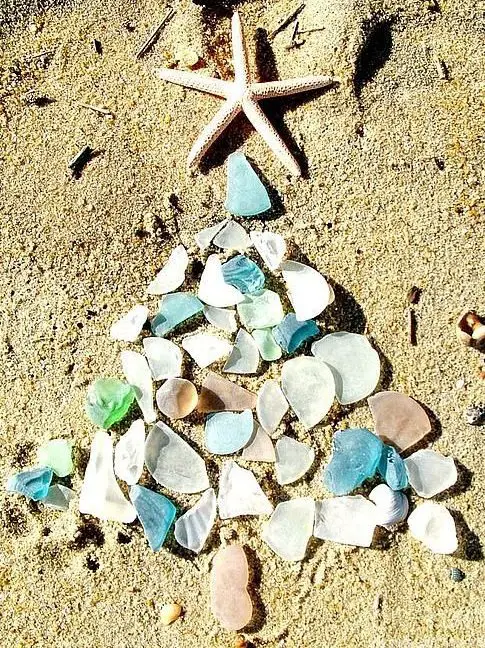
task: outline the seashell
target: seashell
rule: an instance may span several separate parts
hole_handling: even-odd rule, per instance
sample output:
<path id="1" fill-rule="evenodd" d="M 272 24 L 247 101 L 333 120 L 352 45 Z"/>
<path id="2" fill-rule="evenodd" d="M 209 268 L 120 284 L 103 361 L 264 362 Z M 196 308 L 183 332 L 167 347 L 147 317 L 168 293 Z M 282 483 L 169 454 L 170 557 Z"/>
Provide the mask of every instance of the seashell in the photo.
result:
<path id="1" fill-rule="evenodd" d="M 455 582 L 459 582 L 463 581 L 466 576 L 464 572 L 460 569 L 456 567 L 454 567 L 450 569 L 450 576 L 451 580 Z"/>
<path id="2" fill-rule="evenodd" d="M 167 626 L 174 622 L 175 620 L 179 618 L 182 612 L 182 607 L 178 604 L 173 603 L 169 603 L 164 605 L 161 609 L 160 614 L 160 620 L 163 626 Z"/>
<path id="3" fill-rule="evenodd" d="M 396 525 L 406 519 L 409 509 L 409 503 L 405 494 L 400 491 L 394 491 L 385 484 L 380 484 L 373 489 L 369 495 L 369 499 L 375 503 L 376 509 L 377 524 L 387 528 Z"/>
<path id="4" fill-rule="evenodd" d="M 469 346 L 481 350 L 485 348 L 485 323 L 482 318 L 478 316 L 476 312 L 465 309 L 460 315 L 456 323 L 456 331 L 458 339 L 466 346 Z"/>

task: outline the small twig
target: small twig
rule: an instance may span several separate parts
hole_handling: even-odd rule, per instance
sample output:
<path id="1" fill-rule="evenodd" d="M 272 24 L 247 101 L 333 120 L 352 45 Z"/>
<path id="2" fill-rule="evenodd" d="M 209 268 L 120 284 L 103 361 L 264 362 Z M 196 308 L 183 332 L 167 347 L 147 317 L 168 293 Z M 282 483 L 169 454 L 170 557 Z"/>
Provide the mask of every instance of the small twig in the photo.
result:
<path id="1" fill-rule="evenodd" d="M 442 80 L 447 80 L 449 79 L 449 75 L 448 70 L 446 64 L 435 54 L 437 53 L 433 53 L 432 57 L 439 77 Z"/>
<path id="2" fill-rule="evenodd" d="M 409 304 L 417 304 L 419 301 L 421 294 L 421 289 L 413 285 L 410 289 L 407 294 L 407 300 Z"/>
<path id="3" fill-rule="evenodd" d="M 102 55 L 103 50 L 101 41 L 97 40 L 99 39 L 94 38 L 93 41 L 93 47 L 96 54 L 101 55 Z"/>
<path id="4" fill-rule="evenodd" d="M 169 8 L 168 12 L 162 20 L 151 33 L 136 53 L 135 58 L 140 58 L 151 48 L 158 38 L 161 32 L 165 26 L 175 14 L 176 10 L 173 8 Z"/>
<path id="5" fill-rule="evenodd" d="M 56 50 L 56 48 L 53 49 L 44 51 L 24 57 L 24 60 L 29 61 L 45 56 L 52 54 L 54 54 Z"/>
<path id="6" fill-rule="evenodd" d="M 88 104 L 85 104 L 81 102 L 78 102 L 79 106 L 107 116 L 112 116 L 112 112 L 104 108 Z"/>
<path id="7" fill-rule="evenodd" d="M 303 2 L 302 4 L 282 21 L 269 36 L 269 40 L 271 40 L 279 33 L 285 29 L 288 25 L 292 23 L 295 19 L 301 12 L 304 9 L 305 5 Z"/>
<path id="8" fill-rule="evenodd" d="M 295 23 L 293 31 L 291 38 L 291 40 L 293 43 L 296 39 L 299 32 L 299 21 L 295 19 Z"/>
<path id="9" fill-rule="evenodd" d="M 408 339 L 409 342 L 412 346 L 416 346 L 417 342 L 416 335 L 416 319 L 415 314 L 413 309 L 409 308 L 407 310 Z"/>
<path id="10" fill-rule="evenodd" d="M 74 177 L 78 178 L 79 177 L 84 166 L 90 161 L 93 156 L 94 151 L 86 144 L 68 163 L 68 167 L 72 172 Z"/>
<path id="11" fill-rule="evenodd" d="M 298 34 L 300 35 L 313 33 L 316 32 L 320 32 L 325 30 L 325 27 L 320 27 L 318 28 L 313 28 L 305 30 L 299 30 Z"/>

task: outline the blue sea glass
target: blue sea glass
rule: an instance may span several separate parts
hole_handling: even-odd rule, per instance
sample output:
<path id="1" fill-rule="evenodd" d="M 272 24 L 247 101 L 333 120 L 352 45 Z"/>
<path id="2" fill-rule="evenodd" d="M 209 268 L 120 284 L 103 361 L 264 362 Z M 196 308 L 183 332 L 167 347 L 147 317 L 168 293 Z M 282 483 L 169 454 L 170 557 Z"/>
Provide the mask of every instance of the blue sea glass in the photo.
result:
<path id="1" fill-rule="evenodd" d="M 136 511 L 144 530 L 147 539 L 150 546 L 153 551 L 158 551 L 163 544 L 167 535 L 168 531 L 174 520 L 176 513 L 176 508 L 172 502 L 164 496 L 151 490 L 139 485 L 134 485 L 130 487 L 129 495 L 130 499 Z"/>
<path id="2" fill-rule="evenodd" d="M 288 313 L 284 318 L 277 326 L 273 328 L 273 336 L 279 346 L 287 353 L 292 353 L 296 350 L 307 340 L 318 335 L 320 331 L 314 320 L 297 321 L 295 313 Z"/>
<path id="3" fill-rule="evenodd" d="M 255 172 L 242 152 L 236 152 L 229 155 L 227 167 L 227 191 L 225 207 L 230 213 L 247 217 L 256 215 L 271 209 L 271 203 L 267 191 Z"/>
<path id="4" fill-rule="evenodd" d="M 253 434 L 254 428 L 253 416 L 251 410 L 245 410 L 241 413 L 229 412 L 218 412 L 208 416 L 206 420 L 205 429 L 205 443 L 208 450 L 213 453 L 224 455 L 234 453 L 247 445 Z"/>
<path id="5" fill-rule="evenodd" d="M 19 493 L 34 501 L 39 501 L 47 496 L 49 488 L 53 475 L 52 469 L 48 467 L 41 467 L 36 469 L 23 471 L 12 476 L 8 479 L 7 486 L 8 491 Z"/>
<path id="6" fill-rule="evenodd" d="M 168 294 L 163 297 L 160 303 L 159 311 L 151 321 L 151 329 L 154 335 L 160 337 L 164 337 L 177 326 L 186 320 L 200 313 L 203 309 L 203 304 L 196 296 L 190 293 L 181 292 Z"/>
<path id="7" fill-rule="evenodd" d="M 240 290 L 241 293 L 251 293 L 260 290 L 264 287 L 265 277 L 258 265 L 250 259 L 244 255 L 237 255 L 222 265 L 222 269 L 224 281 Z"/>
<path id="8" fill-rule="evenodd" d="M 325 486 L 335 495 L 345 495 L 350 493 L 367 479 L 375 475 L 381 456 L 383 444 L 379 438 L 367 429 L 356 428 L 337 431 L 333 438 L 331 462 L 324 469 L 322 479 Z"/>
<path id="9" fill-rule="evenodd" d="M 378 466 L 378 472 L 392 490 L 402 490 L 408 486 L 408 477 L 404 461 L 393 447 L 384 444 Z"/>

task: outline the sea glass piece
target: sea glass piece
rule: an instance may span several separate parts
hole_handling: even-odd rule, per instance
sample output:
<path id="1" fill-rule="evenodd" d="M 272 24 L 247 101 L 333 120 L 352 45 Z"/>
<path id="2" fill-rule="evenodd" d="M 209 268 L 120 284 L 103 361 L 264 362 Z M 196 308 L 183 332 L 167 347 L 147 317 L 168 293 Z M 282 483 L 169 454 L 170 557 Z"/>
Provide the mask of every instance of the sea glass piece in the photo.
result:
<path id="1" fill-rule="evenodd" d="M 381 456 L 383 445 L 379 438 L 366 429 L 360 428 L 340 430 L 334 434 L 332 446 L 332 454 L 330 462 L 324 469 L 322 477 L 324 485 L 335 495 L 346 495 L 362 484 L 365 480 L 374 476 Z"/>
<path id="2" fill-rule="evenodd" d="M 50 467 L 57 476 L 62 478 L 72 473 L 73 469 L 72 454 L 72 445 L 71 441 L 64 439 L 54 439 L 45 443 L 38 449 L 37 460 L 40 465 Z"/>
<path id="3" fill-rule="evenodd" d="M 151 329 L 154 335 L 160 337 L 164 337 L 182 323 L 187 320 L 195 316 L 203 310 L 203 303 L 194 295 L 187 292 L 181 292 L 163 296 L 160 302 L 159 311 L 151 321 Z"/>
<path id="4" fill-rule="evenodd" d="M 375 433 L 386 443 L 394 446 L 400 453 L 415 445 L 431 431 L 430 421 L 424 409 L 413 399 L 401 393 L 386 391 L 382 391 L 368 398 L 368 402 L 375 424 Z"/>
<path id="5" fill-rule="evenodd" d="M 185 274 L 189 261 L 188 255 L 183 245 L 180 245 L 173 249 L 173 250 L 164 266 L 148 286 L 147 291 L 149 295 L 160 295 L 174 291 L 181 286 L 185 279 Z"/>
<path id="6" fill-rule="evenodd" d="M 275 469 L 277 482 L 281 485 L 291 484 L 301 478 L 309 469 L 313 463 L 315 456 L 314 450 L 305 444 L 287 436 L 282 436 L 276 443 L 276 462 Z"/>
<path id="7" fill-rule="evenodd" d="M 255 394 L 236 384 L 210 371 L 203 382 L 198 404 L 198 410 L 203 413 L 223 411 L 242 411 L 246 409 L 255 409 L 257 398 Z"/>
<path id="8" fill-rule="evenodd" d="M 111 326 L 110 333 L 110 337 L 115 340 L 130 342 L 136 341 L 141 332 L 144 325 L 147 320 L 149 312 L 148 308 L 143 305 L 136 305 L 122 317 Z"/>
<path id="9" fill-rule="evenodd" d="M 447 457 L 436 451 L 429 449 L 423 449 L 416 452 L 404 460 L 409 479 L 409 483 L 418 495 L 425 498 L 429 498 L 451 487 L 456 483 L 458 476 L 456 466 L 452 457 Z"/>
<path id="10" fill-rule="evenodd" d="M 148 337 L 143 339 L 143 345 L 146 357 L 154 380 L 163 380 L 174 377 L 180 377 L 182 370 L 182 353 L 179 347 L 171 341 L 164 338 L 156 337 Z"/>
<path id="11" fill-rule="evenodd" d="M 242 152 L 237 151 L 229 155 L 227 163 L 227 192 L 225 204 L 226 210 L 233 214 L 246 217 L 257 215 L 270 209 L 271 203 L 267 192 L 263 184 Z"/>
<path id="12" fill-rule="evenodd" d="M 316 270 L 306 265 L 293 261 L 286 261 L 281 264 L 282 274 L 287 286 L 288 295 L 297 319 L 300 321 L 310 320 L 318 316 L 326 307 L 329 303 L 330 297 L 330 290 L 329 285 L 323 276 Z"/>
<path id="13" fill-rule="evenodd" d="M 386 484 L 379 484 L 369 493 L 369 499 L 376 505 L 376 523 L 379 525 L 389 529 L 405 520 L 408 514 L 409 508 L 409 501 L 405 494 L 400 491 L 394 491 Z"/>
<path id="14" fill-rule="evenodd" d="M 239 329 L 231 353 L 224 366 L 223 371 L 227 373 L 248 374 L 253 374 L 257 372 L 260 357 L 258 348 L 253 338 L 248 332 L 243 329 Z"/>
<path id="15" fill-rule="evenodd" d="M 433 553 L 442 554 L 452 554 L 457 550 L 458 544 L 455 521 L 447 508 L 440 504 L 432 502 L 426 502 L 417 506 L 408 519 L 409 530 L 414 537 L 424 543 Z"/>
<path id="16" fill-rule="evenodd" d="M 315 503 L 313 499 L 308 497 L 281 502 L 277 505 L 270 519 L 263 527 L 262 538 L 277 555 L 288 561 L 299 561 L 305 557 L 307 545 L 313 532 L 315 513 Z"/>
<path id="17" fill-rule="evenodd" d="M 264 493 L 258 483 L 253 473 L 249 470 L 240 467 L 233 461 L 227 461 L 223 465 L 220 475 L 218 501 L 219 515 L 222 520 L 245 515 L 269 515 L 273 510 L 273 506 Z"/>
<path id="18" fill-rule="evenodd" d="M 257 416 L 260 423 L 264 430 L 270 434 L 274 433 L 278 427 L 287 411 L 289 406 L 287 401 L 277 381 L 269 378 L 261 387 L 258 392 L 256 407 Z"/>
<path id="19" fill-rule="evenodd" d="M 244 299 L 242 293 L 233 286 L 227 284 L 224 280 L 220 259 L 217 254 L 212 254 L 207 258 L 205 266 L 200 279 L 198 296 L 205 304 L 216 307 L 223 308 L 236 305 Z"/>
<path id="20" fill-rule="evenodd" d="M 243 251 L 250 247 L 251 242 L 247 233 L 241 225 L 235 221 L 230 220 L 226 225 L 214 238 L 213 243 L 218 247 L 222 249 Z"/>
<path id="21" fill-rule="evenodd" d="M 281 322 L 277 326 L 273 328 L 273 334 L 276 342 L 285 352 L 290 354 L 297 350 L 305 341 L 313 337 L 317 336 L 320 332 L 319 328 L 313 320 L 299 321 L 294 313 L 288 313 Z"/>
<path id="22" fill-rule="evenodd" d="M 213 558 L 210 582 L 211 612 L 224 628 L 230 631 L 236 631 L 241 629 L 249 623 L 252 617 L 253 611 L 252 603 L 247 589 L 249 574 L 248 562 L 242 547 L 235 544 L 221 547 Z"/>
<path id="23" fill-rule="evenodd" d="M 68 511 L 70 501 L 74 498 L 75 492 L 71 489 L 61 484 L 55 484 L 49 487 L 47 494 L 41 501 L 48 508 L 53 510 L 64 511 Z"/>
<path id="24" fill-rule="evenodd" d="M 284 238 L 279 234 L 268 231 L 263 232 L 251 231 L 250 234 L 250 238 L 254 246 L 268 268 L 272 271 L 277 270 L 280 266 L 286 253 L 286 244 Z"/>
<path id="25" fill-rule="evenodd" d="M 136 484 L 141 476 L 143 470 L 144 460 L 145 430 L 145 426 L 142 419 L 138 419 L 132 423 L 130 427 L 126 433 L 122 435 L 115 448 L 114 457 L 114 468 L 116 476 L 130 485 Z"/>
<path id="26" fill-rule="evenodd" d="M 135 398 L 135 393 L 131 385 L 114 378 L 98 379 L 88 388 L 85 410 L 90 420 L 96 425 L 104 429 L 109 429 L 110 427 L 124 418 Z"/>
<path id="27" fill-rule="evenodd" d="M 286 361 L 283 365 L 281 375 L 282 390 L 293 410 L 302 424 L 308 429 L 318 424 L 330 410 L 335 396 L 335 386 L 332 372 L 325 364 L 313 357 L 302 356 Z"/>
<path id="28" fill-rule="evenodd" d="M 234 310 L 205 305 L 203 311 L 205 317 L 209 323 L 218 328 L 227 332 L 235 332 L 237 329 L 236 319 Z"/>
<path id="29" fill-rule="evenodd" d="M 201 551 L 210 533 L 215 521 L 217 504 L 215 492 L 213 488 L 208 488 L 203 494 L 197 503 L 178 519 L 175 524 L 175 538 L 180 545 L 196 553 Z"/>
<path id="30" fill-rule="evenodd" d="M 182 346 L 193 359 L 200 368 L 204 368 L 230 354 L 232 350 L 232 345 L 226 340 L 208 333 L 198 333 L 187 337 L 182 340 Z"/>
<path id="31" fill-rule="evenodd" d="M 261 426 L 256 424 L 256 432 L 253 438 L 247 446 L 243 449 L 242 456 L 244 460 L 252 461 L 269 462 L 274 463 L 276 459 L 275 450 L 270 436 L 265 432 Z"/>
<path id="32" fill-rule="evenodd" d="M 195 240 L 198 246 L 203 250 L 209 247 L 213 239 L 228 222 L 228 218 L 223 220 L 215 225 L 205 228 L 199 231 L 195 236 Z"/>
<path id="33" fill-rule="evenodd" d="M 158 390 L 156 394 L 156 400 L 159 410 L 167 417 L 173 419 L 180 419 L 186 417 L 195 409 L 198 399 L 197 391 L 193 383 L 185 379 L 179 378 L 171 378 L 164 383 Z"/>
<path id="34" fill-rule="evenodd" d="M 129 523 L 133 522 L 136 517 L 136 512 L 133 506 L 124 496 L 116 480 L 113 467 L 113 444 L 112 439 L 106 431 L 98 431 L 93 438 L 89 460 L 86 469 L 80 495 L 79 506 L 80 513 L 92 515 L 101 519 Z"/>
<path id="35" fill-rule="evenodd" d="M 52 468 L 43 466 L 35 469 L 22 471 L 12 476 L 8 479 L 6 487 L 7 491 L 19 493 L 32 500 L 37 501 L 41 500 L 47 496 L 50 484 L 53 476 Z"/>
<path id="36" fill-rule="evenodd" d="M 243 301 L 237 305 L 237 309 L 241 322 L 247 330 L 270 328 L 280 323 L 284 316 L 284 314 L 279 295 L 271 290 L 264 289 L 252 294 L 246 294 Z"/>
<path id="37" fill-rule="evenodd" d="M 377 522 L 376 508 L 375 504 L 359 494 L 355 496 L 345 496 L 326 499 L 316 503 L 316 509 L 314 535 L 318 538 L 348 545 L 370 547 Z"/>
<path id="38" fill-rule="evenodd" d="M 205 464 L 203 460 L 192 447 L 160 420 L 153 427 L 149 433 L 145 445 L 145 464 L 150 473 L 159 484 L 171 490 L 182 493 L 194 493 L 206 490 L 209 486 L 209 482 Z"/>
<path id="39" fill-rule="evenodd" d="M 256 263 L 244 255 L 237 255 L 229 260 L 221 266 L 225 282 L 237 288 L 243 294 L 256 292 L 264 288 L 265 278 L 263 273 Z"/>
<path id="40" fill-rule="evenodd" d="M 391 489 L 397 491 L 406 488 L 408 484 L 408 478 L 404 461 L 393 447 L 391 446 L 384 445 L 382 451 L 380 460 L 378 466 L 378 472 Z"/>
<path id="41" fill-rule="evenodd" d="M 372 393 L 378 384 L 380 375 L 380 361 L 378 353 L 374 350 L 366 337 L 362 335 L 341 331 L 343 332 L 332 333 L 313 343 L 312 348 L 312 354 L 330 367 L 334 375 L 337 398 L 341 404 L 349 404 L 357 402 Z"/>
<path id="42" fill-rule="evenodd" d="M 275 361 L 282 357 L 282 349 L 276 342 L 271 328 L 267 328 L 265 329 L 257 329 L 253 330 L 252 335 L 258 347 L 262 359 L 266 361 Z"/>
<path id="43" fill-rule="evenodd" d="M 127 381 L 133 388 L 135 394 L 135 398 L 146 422 L 151 423 L 155 421 L 156 417 L 153 401 L 153 385 L 151 372 L 145 357 L 134 351 L 122 351 L 120 356 L 123 372 Z"/>
<path id="44" fill-rule="evenodd" d="M 176 515 L 176 508 L 172 502 L 165 496 L 137 484 L 130 487 L 130 499 L 134 506 L 143 528 L 150 547 L 155 552 L 159 550 L 163 544 Z"/>
<path id="45" fill-rule="evenodd" d="M 205 426 L 205 444 L 208 450 L 215 454 L 231 454 L 246 446 L 252 437 L 254 424 L 251 410 L 246 410 L 241 413 L 227 412 L 221 412 L 210 414 L 207 418 Z"/>

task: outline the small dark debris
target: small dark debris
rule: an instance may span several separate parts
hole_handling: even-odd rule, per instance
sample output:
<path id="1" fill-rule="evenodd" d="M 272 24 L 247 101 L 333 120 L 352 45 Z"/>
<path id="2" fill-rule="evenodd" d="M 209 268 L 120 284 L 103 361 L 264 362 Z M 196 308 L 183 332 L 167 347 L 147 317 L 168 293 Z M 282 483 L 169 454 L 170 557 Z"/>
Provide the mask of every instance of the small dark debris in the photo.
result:
<path id="1" fill-rule="evenodd" d="M 86 565 L 89 570 L 93 572 L 96 572 L 99 568 L 99 563 L 98 559 L 94 556 L 92 555 L 88 555 L 86 559 Z"/>
<path id="2" fill-rule="evenodd" d="M 89 308 L 86 312 L 87 318 L 90 319 L 96 316 L 97 316 L 97 312 L 92 310 L 89 310 Z"/>
<path id="3" fill-rule="evenodd" d="M 357 136 L 360 137 L 364 137 L 365 132 L 364 131 L 364 126 L 362 123 L 358 123 L 356 126 L 355 131 Z"/>
<path id="4" fill-rule="evenodd" d="M 97 39 L 93 39 L 93 47 L 96 54 L 101 55 L 102 55 L 103 51 L 102 43 Z"/>
<path id="5" fill-rule="evenodd" d="M 56 102 L 54 101 L 56 100 L 43 95 L 39 95 L 35 93 L 28 93 L 25 98 L 26 103 L 31 106 L 44 107 Z"/>
<path id="6" fill-rule="evenodd" d="M 422 291 L 421 289 L 413 285 L 410 289 L 407 294 L 407 300 L 409 304 L 413 304 L 414 305 L 418 303 L 420 299 Z"/>
<path id="7" fill-rule="evenodd" d="M 197 259 L 195 259 L 192 263 L 191 270 L 191 274 L 192 278 L 197 279 L 199 279 L 204 269 L 204 265 L 201 260 Z"/>
<path id="8" fill-rule="evenodd" d="M 470 425 L 479 426 L 485 425 L 485 403 L 480 403 L 475 405 L 471 405 L 467 407 L 464 414 L 466 422 Z"/>
<path id="9" fill-rule="evenodd" d="M 13 535 L 18 536 L 25 535 L 28 530 L 28 523 L 27 518 L 21 509 L 15 504 L 7 500 L 3 506 L 0 519 L 5 529 Z"/>
<path id="10" fill-rule="evenodd" d="M 131 22 L 126 22 L 123 26 L 126 30 L 127 31 L 130 33 L 134 32 L 136 28 Z"/>
<path id="11" fill-rule="evenodd" d="M 25 468 L 26 464 L 30 463 L 34 452 L 35 446 L 32 442 L 23 442 L 25 443 L 18 442 L 15 446 L 13 459 L 12 460 L 12 467 L 19 468 Z"/>
<path id="12" fill-rule="evenodd" d="M 407 312 L 408 332 L 408 340 L 410 345 L 415 346 L 417 345 L 416 329 L 417 327 L 416 315 L 413 309 L 409 308 Z"/>
<path id="13" fill-rule="evenodd" d="M 441 9 L 437 1 L 438 0 L 428 0 L 427 8 L 429 12 L 434 13 L 441 13 Z"/>
<path id="14" fill-rule="evenodd" d="M 333 224 L 332 222 L 328 222 L 326 225 L 329 230 L 333 228 Z"/>
<path id="15" fill-rule="evenodd" d="M 68 163 L 68 167 L 72 172 L 73 177 L 77 179 L 81 176 L 82 171 L 88 162 L 93 158 L 94 154 L 94 150 L 86 144 Z"/>
<path id="16" fill-rule="evenodd" d="M 42 535 L 45 537 L 49 536 L 51 533 L 51 529 L 48 527 L 44 527 L 42 531 Z"/>
<path id="17" fill-rule="evenodd" d="M 183 211 L 180 206 L 180 202 L 179 197 L 175 194 L 173 193 L 172 192 L 168 198 L 169 203 L 176 211 L 181 212 Z"/>
<path id="18" fill-rule="evenodd" d="M 150 236 L 150 233 L 147 231 L 141 228 L 137 228 L 134 233 L 136 238 L 144 239 Z"/>
<path id="19" fill-rule="evenodd" d="M 450 578 L 455 582 L 460 582 L 464 580 L 466 576 L 464 572 L 461 569 L 454 567 L 450 569 Z"/>
<path id="20" fill-rule="evenodd" d="M 444 171 L 445 167 L 445 163 L 443 159 L 441 158 L 435 157 L 434 160 L 437 167 L 440 171 Z"/>
<path id="21" fill-rule="evenodd" d="M 99 547 L 103 545 L 105 540 L 102 530 L 93 522 L 86 522 L 79 526 L 71 543 L 71 547 L 77 550 L 83 549 L 92 544 Z"/>
<path id="22" fill-rule="evenodd" d="M 84 325 L 83 324 L 82 322 L 77 322 L 77 324 L 76 324 L 79 329 L 82 329 Z"/>
<path id="23" fill-rule="evenodd" d="M 120 544 L 127 544 L 131 543 L 132 537 L 122 532 L 118 532 L 117 538 L 117 542 Z"/>

